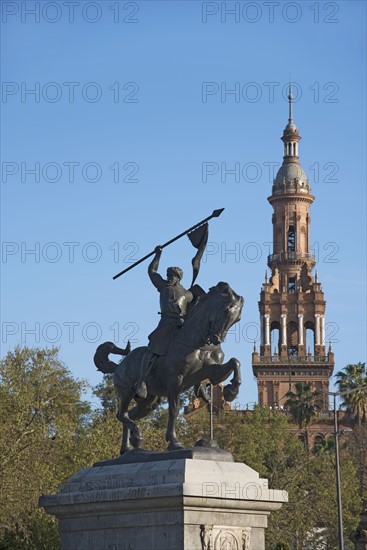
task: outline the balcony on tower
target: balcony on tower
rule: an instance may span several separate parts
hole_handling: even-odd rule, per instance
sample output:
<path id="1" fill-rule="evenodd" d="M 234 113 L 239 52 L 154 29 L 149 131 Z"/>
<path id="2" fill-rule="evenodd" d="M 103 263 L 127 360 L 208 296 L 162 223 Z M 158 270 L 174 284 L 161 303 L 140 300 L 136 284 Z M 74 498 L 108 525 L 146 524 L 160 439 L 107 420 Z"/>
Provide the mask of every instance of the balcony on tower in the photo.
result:
<path id="1" fill-rule="evenodd" d="M 316 259 L 315 254 L 302 252 L 292 251 L 283 252 L 276 254 L 272 254 L 268 256 L 267 263 L 270 268 L 274 268 L 279 267 L 286 265 L 302 265 L 305 263 L 312 267 L 316 264 Z"/>

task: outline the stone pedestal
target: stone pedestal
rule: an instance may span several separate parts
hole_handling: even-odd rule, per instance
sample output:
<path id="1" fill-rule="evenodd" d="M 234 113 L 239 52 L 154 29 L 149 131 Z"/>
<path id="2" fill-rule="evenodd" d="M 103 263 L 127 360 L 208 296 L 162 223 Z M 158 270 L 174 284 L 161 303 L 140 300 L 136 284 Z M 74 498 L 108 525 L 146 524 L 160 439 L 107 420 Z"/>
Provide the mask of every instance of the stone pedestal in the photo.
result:
<path id="1" fill-rule="evenodd" d="M 58 494 L 41 497 L 40 504 L 48 513 L 58 517 L 61 536 L 61 550 L 265 550 L 265 530 L 269 513 L 280 508 L 283 502 L 287 502 L 287 493 L 269 489 L 267 480 L 259 478 L 258 473 L 244 464 L 231 462 L 224 456 L 214 460 L 199 454 L 199 458 L 170 458 L 171 453 L 166 453 L 166 459 L 133 463 L 106 465 L 83 469 L 62 486 Z"/>

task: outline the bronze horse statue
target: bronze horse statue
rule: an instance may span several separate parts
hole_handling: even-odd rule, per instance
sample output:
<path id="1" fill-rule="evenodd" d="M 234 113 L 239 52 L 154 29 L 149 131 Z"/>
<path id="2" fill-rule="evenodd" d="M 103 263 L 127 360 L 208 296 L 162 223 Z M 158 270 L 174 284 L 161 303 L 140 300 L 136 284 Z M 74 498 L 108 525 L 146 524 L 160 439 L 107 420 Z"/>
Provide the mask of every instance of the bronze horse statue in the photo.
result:
<path id="1" fill-rule="evenodd" d="M 241 378 L 239 361 L 234 358 L 223 364 L 224 354 L 220 346 L 231 326 L 240 320 L 244 300 L 232 290 L 227 283 L 220 282 L 198 298 L 188 312 L 184 325 L 175 331 L 166 355 L 158 356 L 146 378 L 148 393 L 147 398 L 138 398 L 135 393 L 136 384 L 139 378 L 140 366 L 146 347 L 139 347 L 130 352 L 130 344 L 124 349 L 119 348 L 109 341 L 98 346 L 94 359 L 97 369 L 106 374 L 113 373 L 114 385 L 119 397 L 119 409 L 116 417 L 123 423 L 123 433 L 121 454 L 129 450 L 129 441 L 135 449 L 142 445 L 142 436 L 136 421 L 146 416 L 157 407 L 163 397 L 168 397 L 169 418 L 166 436 L 169 451 L 183 448 L 176 435 L 175 426 L 179 410 L 179 397 L 181 393 L 194 386 L 196 395 L 206 398 L 201 382 L 208 379 L 214 385 L 224 382 L 232 372 L 232 381 L 223 388 L 225 401 L 233 401 L 238 394 Z M 108 359 L 109 353 L 127 356 L 117 364 Z M 129 410 L 129 405 L 134 398 L 136 405 Z"/>

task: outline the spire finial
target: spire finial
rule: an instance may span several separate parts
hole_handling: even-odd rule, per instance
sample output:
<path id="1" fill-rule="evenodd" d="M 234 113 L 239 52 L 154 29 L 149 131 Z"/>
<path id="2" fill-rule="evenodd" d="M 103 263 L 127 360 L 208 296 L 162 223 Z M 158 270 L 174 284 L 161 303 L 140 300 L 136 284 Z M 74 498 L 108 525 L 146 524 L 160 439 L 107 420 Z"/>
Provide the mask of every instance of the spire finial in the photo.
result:
<path id="1" fill-rule="evenodd" d="M 289 87 L 289 93 L 288 97 L 289 103 L 289 122 L 292 122 L 292 102 L 294 98 L 293 99 L 292 90 L 292 83 L 290 80 Z"/>
<path id="2" fill-rule="evenodd" d="M 289 115 L 288 122 L 284 131 L 284 135 L 288 134 L 289 133 L 293 134 L 298 132 L 296 125 L 293 119 L 293 105 L 294 101 L 293 90 L 293 84 L 290 76 L 289 85 L 289 89 L 287 98 L 289 103 Z M 291 156 L 298 156 L 298 153 L 294 151 L 294 146 L 292 152 L 287 152 L 284 154 Z"/>

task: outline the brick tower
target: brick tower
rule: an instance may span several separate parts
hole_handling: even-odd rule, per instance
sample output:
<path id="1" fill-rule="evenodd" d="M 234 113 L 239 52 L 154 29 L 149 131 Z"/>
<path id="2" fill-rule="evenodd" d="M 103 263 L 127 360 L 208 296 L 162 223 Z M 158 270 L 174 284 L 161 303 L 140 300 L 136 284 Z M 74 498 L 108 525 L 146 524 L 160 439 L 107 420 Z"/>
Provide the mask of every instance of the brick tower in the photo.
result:
<path id="1" fill-rule="evenodd" d="M 316 273 L 313 278 L 312 271 L 316 263 L 314 255 L 310 253 L 310 218 L 309 209 L 314 199 L 312 195 L 307 177 L 299 162 L 298 151 L 299 142 L 301 138 L 292 117 L 292 89 L 290 85 L 289 96 L 289 119 L 283 133 L 284 153 L 283 162 L 273 183 L 271 196 L 267 198 L 274 210 L 272 217 L 273 229 L 273 252 L 268 258 L 268 265 L 271 270 L 270 281 L 266 273 L 259 300 L 261 334 L 260 353 L 255 348 L 252 357 L 253 372 L 257 378 L 259 403 L 269 406 L 282 407 L 287 399 L 286 394 L 298 382 L 311 382 L 315 390 L 329 391 L 329 379 L 332 374 L 334 365 L 334 356 L 330 345 L 327 355 L 325 348 L 325 310 L 326 304 L 321 286 Z M 325 398 L 325 405 L 329 401 Z"/>

